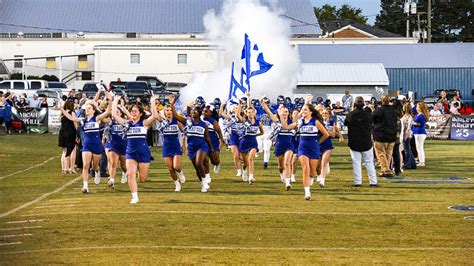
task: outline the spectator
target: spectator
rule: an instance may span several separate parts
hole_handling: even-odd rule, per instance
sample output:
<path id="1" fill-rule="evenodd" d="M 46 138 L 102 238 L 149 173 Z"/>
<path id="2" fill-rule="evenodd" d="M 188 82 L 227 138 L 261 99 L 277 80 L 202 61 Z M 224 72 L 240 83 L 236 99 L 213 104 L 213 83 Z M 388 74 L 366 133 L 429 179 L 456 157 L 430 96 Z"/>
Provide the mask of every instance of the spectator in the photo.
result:
<path id="1" fill-rule="evenodd" d="M 442 113 L 440 109 L 440 105 L 439 104 L 435 104 L 434 103 L 433 108 L 434 109 L 430 110 L 429 114 L 432 116 L 442 115 Z"/>
<path id="2" fill-rule="evenodd" d="M 82 93 L 81 99 L 79 101 L 79 106 L 81 106 L 85 104 L 85 103 L 88 99 L 87 100 L 87 95 L 84 93 Z"/>
<path id="3" fill-rule="evenodd" d="M 76 131 L 77 123 L 69 119 L 65 116 L 61 114 L 61 127 L 59 132 L 58 145 L 60 147 L 63 149 L 61 158 L 62 174 L 71 173 L 76 173 L 74 166 L 75 162 L 75 156 L 71 156 L 75 153 L 76 139 Z M 72 101 L 66 100 L 64 104 L 65 105 L 60 107 L 65 110 L 65 112 L 69 113 L 73 118 L 76 118 L 74 111 L 74 105 Z"/>
<path id="4" fill-rule="evenodd" d="M 380 164 L 382 173 L 381 174 L 382 177 L 393 177 L 393 173 L 391 169 L 389 164 L 391 159 L 397 137 L 397 132 L 399 120 L 398 116 L 393 106 L 390 106 L 390 98 L 387 96 L 382 96 L 382 106 L 378 108 L 373 112 L 372 117 L 374 126 L 373 133 L 374 143 L 377 159 Z"/>
<path id="5" fill-rule="evenodd" d="M 40 104 L 40 108 L 46 108 L 50 107 L 48 105 L 47 98 L 46 96 L 42 96 L 42 98 Z"/>
<path id="6" fill-rule="evenodd" d="M 349 112 L 351 108 L 353 100 L 353 96 L 351 94 L 350 96 L 349 90 L 345 90 L 344 95 L 342 98 L 342 104 L 346 112 Z"/>
<path id="7" fill-rule="evenodd" d="M 462 106 L 462 100 L 460 100 L 460 98 L 456 95 L 454 95 L 453 99 L 452 99 L 450 108 L 450 112 L 453 113 L 453 111 L 458 114 L 459 114 L 459 112 Z M 453 107 L 456 103 L 456 108 L 455 106 L 456 111 L 454 111 Z"/>
<path id="8" fill-rule="evenodd" d="M 2 95 L 2 97 L 0 97 L 0 125 L 5 124 L 6 133 L 8 134 L 10 133 L 11 117 L 11 106 L 9 102 L 12 96 L 8 91 L 6 94 Z"/>
<path id="9" fill-rule="evenodd" d="M 473 110 L 468 103 L 465 103 L 461 109 L 460 113 L 463 115 L 471 115 L 473 112 Z"/>
<path id="10" fill-rule="evenodd" d="M 417 115 L 414 120 L 412 128 L 413 133 L 415 140 L 416 146 L 419 162 L 417 166 L 425 166 L 424 142 L 426 138 L 426 131 L 425 126 L 427 119 L 428 121 L 429 115 L 426 106 L 423 102 L 418 102 L 416 108 L 417 106 Z"/>
<path id="11" fill-rule="evenodd" d="M 460 115 L 460 111 L 459 113 L 460 107 L 460 102 L 453 102 L 450 109 L 450 113 L 454 115 Z"/>
<path id="12" fill-rule="evenodd" d="M 348 128 L 348 146 L 350 147 L 350 151 L 353 164 L 354 183 L 356 188 L 362 186 L 362 173 L 361 164 L 363 160 L 368 173 L 370 186 L 378 186 L 374 163 L 373 150 L 371 135 L 372 123 L 372 118 L 370 113 L 363 110 L 364 104 L 364 99 L 358 95 L 355 100 L 354 107 L 355 109 L 348 114 L 344 123 Z"/>
<path id="13" fill-rule="evenodd" d="M 406 96 L 402 94 L 401 90 L 403 89 L 401 87 L 398 91 L 397 89 L 397 96 L 396 98 L 400 101 L 406 100 Z"/>
<path id="14" fill-rule="evenodd" d="M 344 112 L 345 110 L 343 106 L 341 106 L 341 102 L 339 101 L 338 100 L 333 108 L 333 113 L 336 117 L 339 124 L 339 128 L 342 132 L 344 129 Z"/>
<path id="15" fill-rule="evenodd" d="M 15 107 L 19 109 L 29 108 L 29 103 L 25 98 L 25 96 L 21 95 L 20 100 L 15 103 Z"/>
<path id="16" fill-rule="evenodd" d="M 401 132 L 400 139 L 403 144 L 404 158 L 403 165 L 403 169 L 416 169 L 416 162 L 413 155 L 411 147 L 411 139 L 413 136 L 412 129 L 413 120 L 412 109 L 410 103 L 406 103 L 403 107 L 403 112 L 404 112 L 403 116 L 401 120 Z"/>
<path id="17" fill-rule="evenodd" d="M 447 99 L 447 95 L 445 91 L 443 90 L 442 90 L 438 99 L 438 102 L 441 102 L 442 106 L 442 112 L 445 114 L 449 114 L 449 100 Z"/>
<path id="18" fill-rule="evenodd" d="M 37 94 L 35 94 L 34 93 L 33 98 L 30 102 L 30 107 L 33 108 L 39 109 L 41 104 L 41 100 L 39 99 Z"/>

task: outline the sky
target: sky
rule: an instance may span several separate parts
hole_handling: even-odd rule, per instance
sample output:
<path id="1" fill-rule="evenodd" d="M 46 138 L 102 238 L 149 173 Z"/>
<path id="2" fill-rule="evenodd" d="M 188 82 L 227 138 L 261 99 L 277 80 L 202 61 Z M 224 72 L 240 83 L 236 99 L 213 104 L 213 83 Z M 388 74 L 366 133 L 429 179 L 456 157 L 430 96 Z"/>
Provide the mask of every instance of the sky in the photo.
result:
<path id="1" fill-rule="evenodd" d="M 368 16 L 368 23 L 372 25 L 374 24 L 375 20 L 375 15 L 377 15 L 380 11 L 380 0 L 311 0 L 312 4 L 316 7 L 320 7 L 324 5 L 325 4 L 335 5 L 335 6 L 339 7 L 344 4 L 348 4 L 353 7 L 356 7 L 362 9 L 363 13 L 364 16 Z"/>

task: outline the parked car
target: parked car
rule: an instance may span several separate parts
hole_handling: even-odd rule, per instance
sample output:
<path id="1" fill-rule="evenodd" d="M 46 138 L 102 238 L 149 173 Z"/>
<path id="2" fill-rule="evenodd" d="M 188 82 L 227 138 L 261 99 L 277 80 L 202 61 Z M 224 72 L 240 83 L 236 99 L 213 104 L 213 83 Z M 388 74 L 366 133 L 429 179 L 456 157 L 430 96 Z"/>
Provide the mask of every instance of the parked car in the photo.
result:
<path id="1" fill-rule="evenodd" d="M 97 86 L 95 82 L 87 82 L 89 83 L 85 83 L 82 89 L 81 93 L 85 93 L 87 97 L 88 98 L 90 99 L 94 97 L 98 90 Z M 106 85 L 103 83 L 101 83 L 102 87 L 105 89 L 106 89 Z"/>
<path id="2" fill-rule="evenodd" d="M 42 90 L 38 90 L 36 93 L 40 98 L 44 96 L 46 96 L 48 105 L 48 107 L 56 107 L 58 108 L 61 101 L 62 95 L 63 95 L 62 92 L 54 89 L 40 89 Z"/>
<path id="3" fill-rule="evenodd" d="M 136 80 L 139 81 L 144 81 L 148 83 L 151 87 L 153 91 L 153 94 L 158 95 L 159 95 L 160 100 L 165 101 L 169 100 L 169 95 L 173 94 L 177 97 L 179 97 L 179 93 L 181 88 L 182 88 L 188 85 L 186 83 L 172 82 L 164 82 L 159 79 L 155 76 L 137 76 Z"/>
<path id="4" fill-rule="evenodd" d="M 437 95 L 428 95 L 423 97 L 422 101 L 426 104 L 427 108 L 431 110 L 433 107 L 438 101 L 439 96 Z"/>
<path id="5" fill-rule="evenodd" d="M 109 87 L 109 91 L 114 91 L 115 89 L 122 88 L 122 89 L 125 88 L 127 82 L 121 81 L 112 81 L 111 83 L 110 81 Z"/>
<path id="6" fill-rule="evenodd" d="M 137 101 L 137 97 L 140 97 L 143 103 L 148 103 L 153 93 L 152 87 L 146 82 L 144 81 L 133 81 L 131 82 L 127 82 L 125 88 L 121 89 L 119 88 L 115 90 L 116 92 L 120 91 L 125 94 L 128 99 L 131 103 L 135 103 Z"/>
<path id="7" fill-rule="evenodd" d="M 68 89 L 67 85 L 65 83 L 61 82 L 48 82 L 48 87 L 49 89 L 58 90 L 62 92 L 62 94 L 66 94 Z"/>
<path id="8" fill-rule="evenodd" d="M 48 88 L 48 82 L 44 80 L 27 80 L 31 89 L 36 90 Z"/>
<path id="9" fill-rule="evenodd" d="M 6 92 L 8 91 L 17 95 L 22 95 L 20 94 L 26 93 L 27 97 L 32 97 L 36 90 L 32 89 L 31 88 L 29 83 L 28 80 L 3 80 L 5 81 L 0 81 L 0 91 Z"/>

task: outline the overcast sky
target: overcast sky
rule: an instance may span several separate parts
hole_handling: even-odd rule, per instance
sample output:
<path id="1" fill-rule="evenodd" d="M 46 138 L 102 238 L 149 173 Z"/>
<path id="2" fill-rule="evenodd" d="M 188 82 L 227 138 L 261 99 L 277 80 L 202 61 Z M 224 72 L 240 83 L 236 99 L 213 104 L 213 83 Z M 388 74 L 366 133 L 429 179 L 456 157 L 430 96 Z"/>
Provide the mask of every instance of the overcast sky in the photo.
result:
<path id="1" fill-rule="evenodd" d="M 344 4 L 348 4 L 353 7 L 356 7 L 362 9 L 363 13 L 364 16 L 368 16 L 368 23 L 372 25 L 375 21 L 375 15 L 379 14 L 380 10 L 380 0 L 311 0 L 313 6 L 320 7 L 324 5 L 325 4 L 335 5 L 335 6 L 339 7 Z"/>

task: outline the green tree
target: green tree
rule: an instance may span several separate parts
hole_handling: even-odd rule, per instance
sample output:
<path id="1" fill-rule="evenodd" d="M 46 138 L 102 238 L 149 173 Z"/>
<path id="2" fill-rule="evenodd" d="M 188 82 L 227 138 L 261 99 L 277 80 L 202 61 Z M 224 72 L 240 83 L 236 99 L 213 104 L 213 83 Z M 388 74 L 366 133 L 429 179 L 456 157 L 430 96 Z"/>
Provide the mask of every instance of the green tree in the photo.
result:
<path id="1" fill-rule="evenodd" d="M 362 15 L 362 9 L 358 8 L 350 7 L 352 6 L 346 4 L 342 5 L 338 10 L 336 6 L 328 5 L 330 4 L 326 4 L 319 8 L 315 7 L 314 10 L 316 17 L 320 20 L 334 20 L 338 19 L 342 20 L 345 19 L 349 19 L 359 23 L 366 24 L 367 18 Z"/>
<path id="2" fill-rule="evenodd" d="M 431 29 L 432 35 L 432 42 L 455 42 L 459 41 L 470 42 L 474 42 L 474 28 L 473 22 L 474 6 L 474 1 L 470 0 L 458 0 L 454 1 L 444 0 L 432 0 L 432 25 Z M 403 13 L 403 5 L 404 1 L 400 0 L 381 0 L 381 12 L 376 18 L 375 26 L 385 30 L 405 36 L 407 15 Z M 420 15 L 421 25 L 421 29 L 427 29 L 427 0 L 419 0 L 417 11 L 426 13 Z M 416 15 L 410 15 L 410 32 L 418 28 Z"/>

